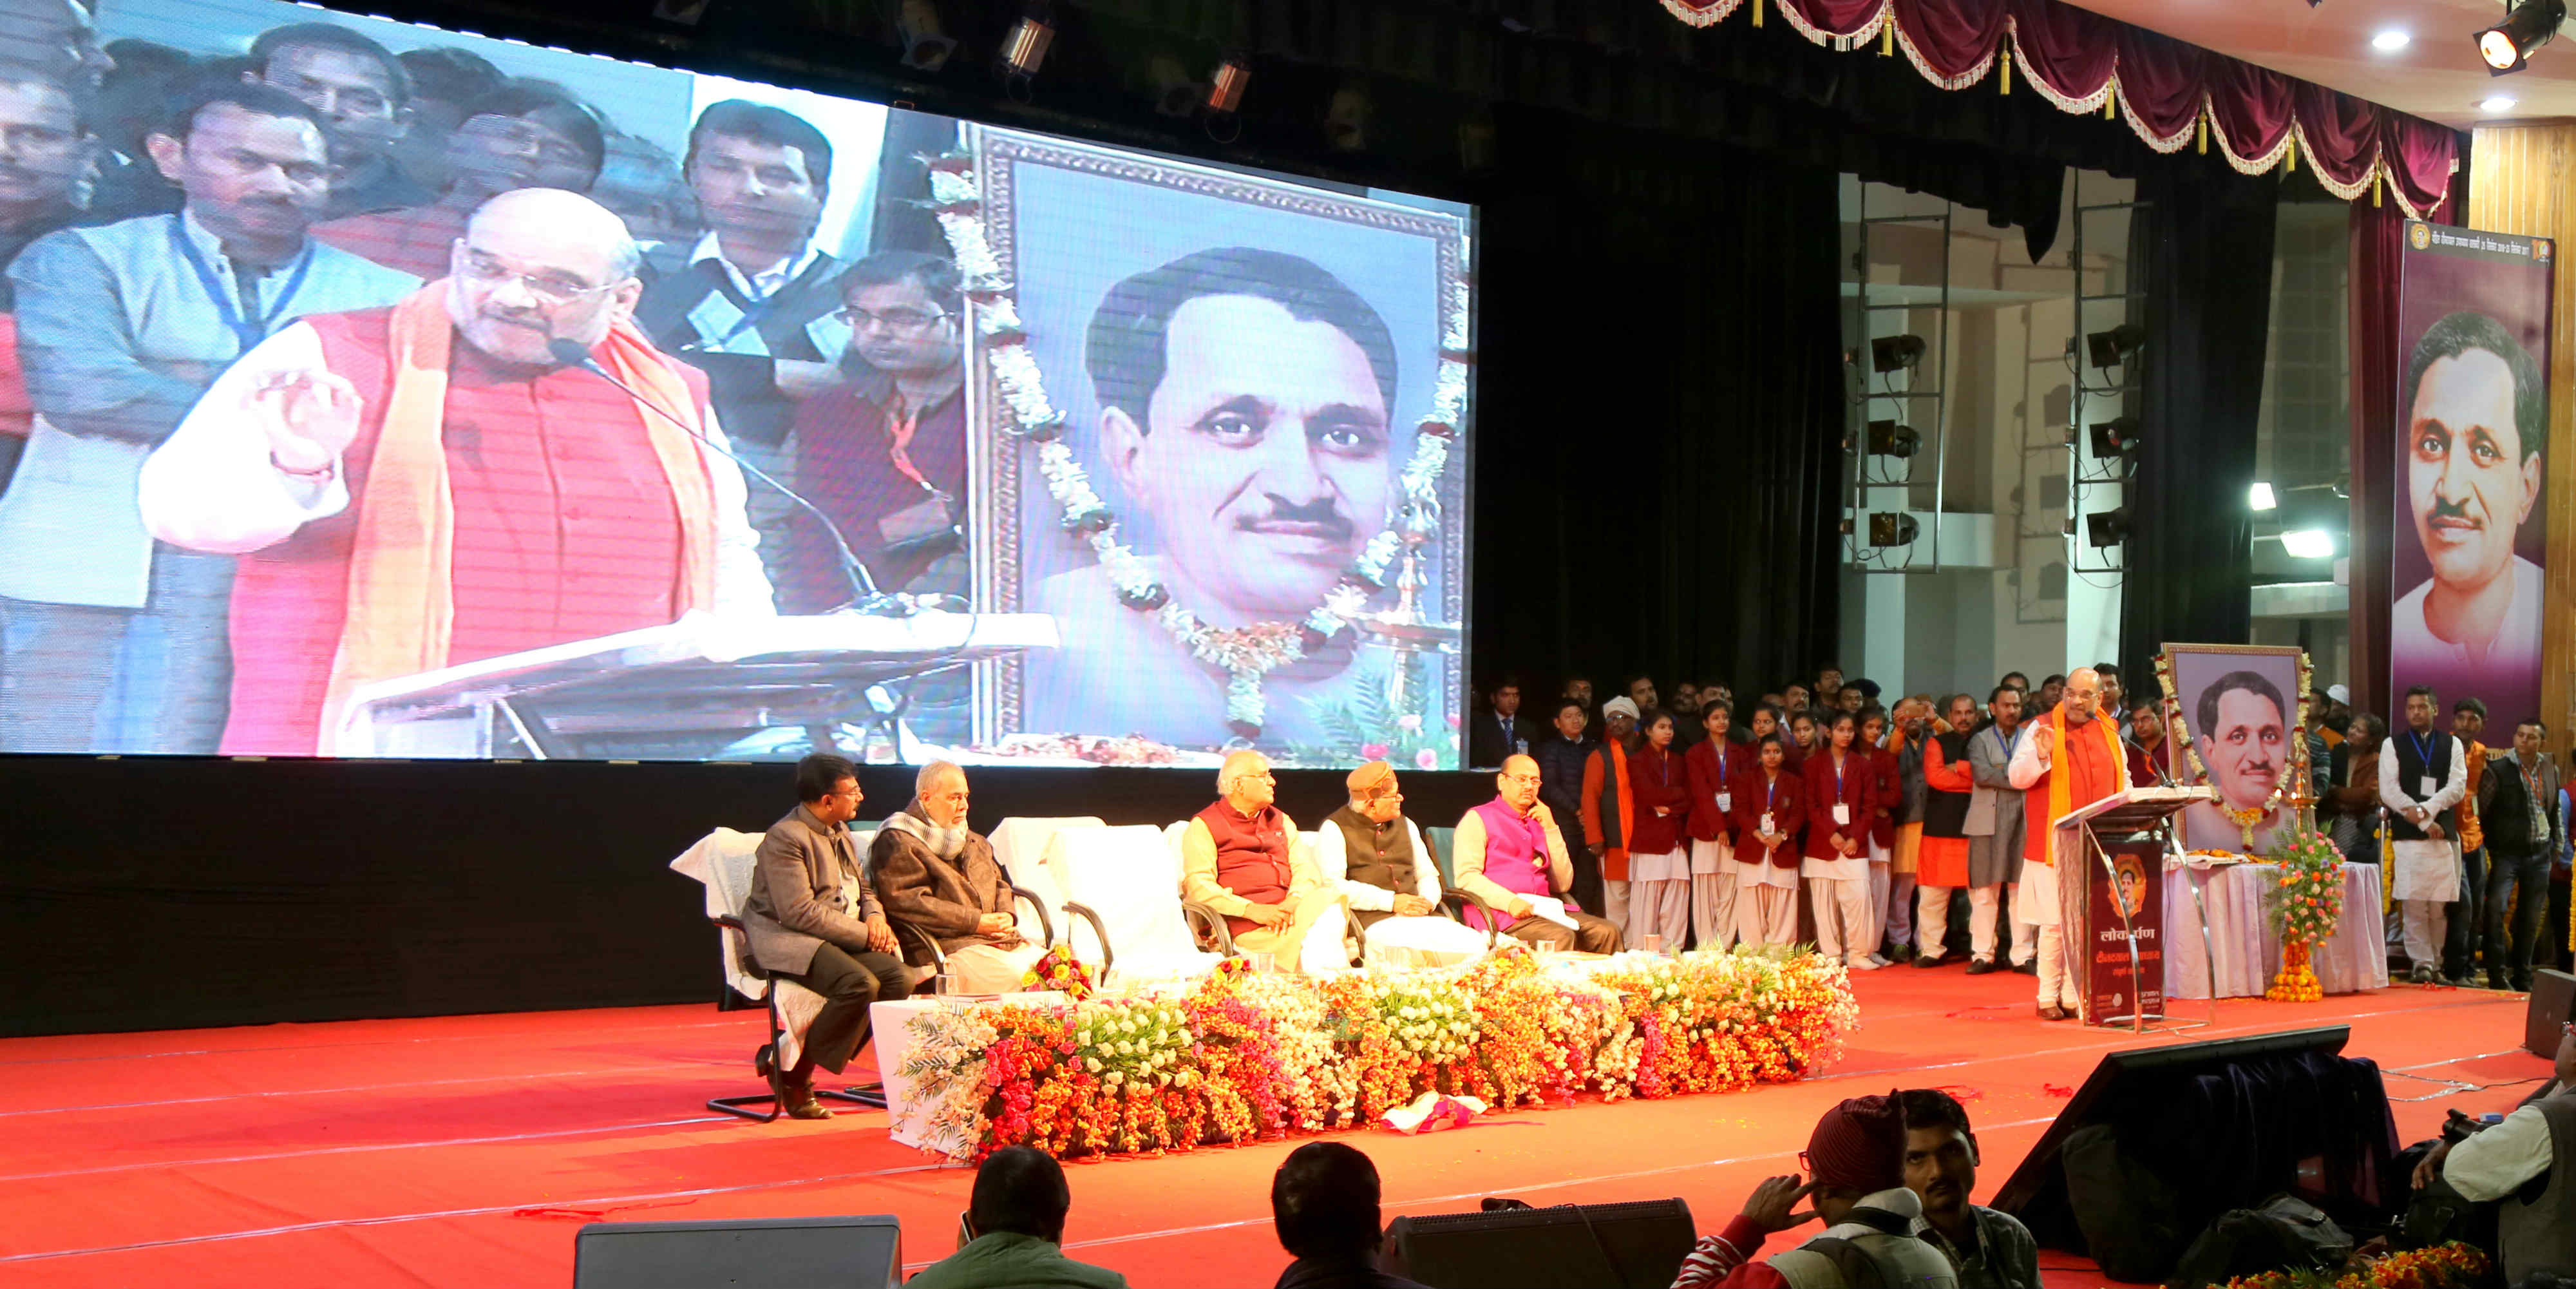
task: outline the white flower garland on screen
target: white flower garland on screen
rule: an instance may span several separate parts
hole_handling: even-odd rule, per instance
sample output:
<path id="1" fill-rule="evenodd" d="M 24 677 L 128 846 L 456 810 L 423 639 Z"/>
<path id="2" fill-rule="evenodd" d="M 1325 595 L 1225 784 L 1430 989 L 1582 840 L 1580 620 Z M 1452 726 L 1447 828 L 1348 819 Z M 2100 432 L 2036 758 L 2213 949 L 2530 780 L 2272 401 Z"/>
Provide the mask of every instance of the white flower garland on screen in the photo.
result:
<path id="1" fill-rule="evenodd" d="M 1121 518 L 1095 491 L 1087 472 L 1062 437 L 1067 417 L 1050 402 L 1016 307 L 1016 287 L 993 252 L 983 220 L 981 195 L 971 155 L 951 153 L 927 161 L 934 213 L 950 245 L 967 295 L 979 305 L 979 337 L 1018 436 L 1035 443 L 1040 469 L 1066 530 L 1086 539 L 1126 608 L 1151 614 L 1191 655 L 1227 673 L 1227 721 L 1234 735 L 1246 741 L 1258 738 L 1268 713 L 1263 681 L 1269 673 L 1317 651 L 1365 612 L 1368 600 L 1383 589 L 1404 542 L 1393 525 L 1375 535 L 1320 604 L 1298 622 L 1262 622 L 1235 629 L 1217 629 L 1174 600 L 1137 553 L 1121 540 Z M 1405 496 L 1433 497 L 1464 414 L 1467 394 L 1466 301 L 1452 299 L 1430 417 L 1419 423 L 1414 451 L 1400 478 Z"/>

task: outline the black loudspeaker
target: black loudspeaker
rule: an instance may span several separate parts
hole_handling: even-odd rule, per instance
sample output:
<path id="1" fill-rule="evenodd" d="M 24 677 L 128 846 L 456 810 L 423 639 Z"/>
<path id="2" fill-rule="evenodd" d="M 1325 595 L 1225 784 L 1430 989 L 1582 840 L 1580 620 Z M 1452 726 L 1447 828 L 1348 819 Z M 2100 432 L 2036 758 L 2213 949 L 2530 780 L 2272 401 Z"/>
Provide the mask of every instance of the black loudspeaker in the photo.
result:
<path id="1" fill-rule="evenodd" d="M 1696 1232 L 1686 1202 L 1675 1199 L 1400 1217 L 1389 1224 L 1380 1260 L 1381 1270 L 1438 1289 L 1666 1289 L 1695 1244 Z"/>
<path id="2" fill-rule="evenodd" d="M 579 1228 L 576 1245 L 575 1289 L 843 1289 L 890 1289 L 899 1282 L 902 1259 L 898 1218 L 884 1215 L 661 1223 L 592 1223 Z"/>
<path id="3" fill-rule="evenodd" d="M 2541 969 L 2535 972 L 2529 998 L 2526 1023 L 2525 1049 L 2546 1059 L 2554 1059 L 2560 1043 L 2561 1026 L 2571 1018 L 2571 1004 L 2576 1004 L 2576 976 L 2555 970 Z"/>

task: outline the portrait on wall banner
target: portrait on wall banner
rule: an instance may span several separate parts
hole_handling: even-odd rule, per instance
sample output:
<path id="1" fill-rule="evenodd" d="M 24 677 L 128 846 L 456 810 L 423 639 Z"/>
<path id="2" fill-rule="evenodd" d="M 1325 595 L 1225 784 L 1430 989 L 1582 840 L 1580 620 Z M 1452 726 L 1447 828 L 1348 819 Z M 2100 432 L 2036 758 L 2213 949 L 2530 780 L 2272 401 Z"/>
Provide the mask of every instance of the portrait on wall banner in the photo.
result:
<path id="1" fill-rule="evenodd" d="M 2420 224 L 2411 224 L 2400 264 L 2397 409 L 2389 651 L 2391 701 L 2415 685 L 2431 686 L 2443 710 L 2462 697 L 2477 697 L 2487 704 L 2489 726 L 2505 729 L 2540 713 L 2547 389 L 2553 249 L 2548 240 Z"/>
<path id="2" fill-rule="evenodd" d="M 2186 786 L 2209 788 L 2213 799 L 2190 804 L 2181 814 L 2183 841 L 2188 849 L 2266 855 L 2288 840 L 2296 819 L 2289 802 L 2294 774 L 2305 770 L 2300 698 L 2306 691 L 2304 654 L 2298 647 L 2166 644 L 2163 663 L 2168 691 L 2180 717 L 2178 775 Z"/>
<path id="3" fill-rule="evenodd" d="M 973 413 L 989 539 L 976 558 L 977 601 L 991 611 L 1048 614 L 1061 646 L 985 667 L 978 703 L 987 745 L 1130 737 L 1190 761 L 1249 744 L 1284 764 L 1352 764 L 1383 756 L 1411 770 L 1457 765 L 1458 634 L 1464 619 L 1468 215 L 1417 200 L 1338 191 L 1011 131 L 970 127 L 968 138 L 993 267 L 1011 283 L 1024 343 L 1000 359 L 985 345 Z"/>

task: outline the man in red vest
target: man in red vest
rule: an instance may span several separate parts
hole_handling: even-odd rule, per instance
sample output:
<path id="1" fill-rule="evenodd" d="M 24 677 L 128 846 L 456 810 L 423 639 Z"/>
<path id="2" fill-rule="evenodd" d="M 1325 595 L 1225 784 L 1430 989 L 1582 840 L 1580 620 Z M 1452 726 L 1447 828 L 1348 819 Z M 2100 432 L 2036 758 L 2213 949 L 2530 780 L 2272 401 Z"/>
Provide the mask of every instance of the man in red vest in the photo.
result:
<path id="1" fill-rule="evenodd" d="M 1217 779 L 1222 798 L 1192 819 L 1183 833 L 1182 897 L 1224 916 L 1238 949 L 1271 953 L 1280 969 L 1311 974 L 1350 966 L 1343 940 L 1347 912 L 1342 891 L 1325 881 L 1291 819 L 1274 806 L 1275 783 L 1266 756 L 1241 749 L 1225 758 Z"/>
<path id="2" fill-rule="evenodd" d="M 232 690 L 224 753 L 330 755 L 350 696 L 368 684 L 492 657 L 670 623 L 691 612 L 774 613 L 745 509 L 745 486 L 708 404 L 704 379 L 655 350 L 630 321 L 640 288 L 637 249 L 616 215 L 570 191 L 523 188 L 488 200 L 451 249 L 450 274 L 390 308 L 310 316 L 260 343 L 221 376 L 142 470 L 140 512 L 155 537 L 192 550 L 241 555 L 231 600 Z M 556 340 L 576 341 L 632 392 L 553 356 Z"/>
<path id="3" fill-rule="evenodd" d="M 2057 822 L 2070 812 L 2128 788 L 2126 757 L 2113 721 L 2100 711 L 2101 681 L 2094 668 L 2080 668 L 2068 677 L 2059 704 L 2036 721 L 2030 736 L 2016 749 L 2008 771 L 2012 786 L 2023 789 L 2028 822 L 2026 860 L 2014 897 L 2016 922 L 2037 924 L 2038 1008 L 2042 1019 L 2063 1021 L 2078 1010 L 2082 987 L 2081 955 L 2071 955 L 2065 942 L 2058 890 Z"/>

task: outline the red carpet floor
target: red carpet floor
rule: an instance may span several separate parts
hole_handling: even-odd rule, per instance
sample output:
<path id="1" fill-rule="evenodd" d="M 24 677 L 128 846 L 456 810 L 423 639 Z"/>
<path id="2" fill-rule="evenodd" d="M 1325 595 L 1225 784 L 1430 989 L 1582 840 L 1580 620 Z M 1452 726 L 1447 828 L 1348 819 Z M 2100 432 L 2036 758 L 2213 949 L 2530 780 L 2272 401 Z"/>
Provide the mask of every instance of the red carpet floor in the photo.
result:
<path id="1" fill-rule="evenodd" d="M 747 1056 L 760 1039 L 760 1014 L 692 1006 L 11 1040 L 0 1045 L 0 1285 L 559 1286 L 570 1283 L 574 1231 L 581 1222 L 891 1212 L 902 1217 L 909 1263 L 945 1254 L 972 1176 L 888 1141 L 882 1113 L 852 1108 L 830 1122 L 755 1124 L 708 1114 L 705 1097 L 757 1090 Z M 1997 1189 L 2104 1052 L 2135 1044 L 2131 1035 L 2036 1021 L 2026 977 L 1896 968 L 1858 978 L 1864 1022 L 1843 1064 L 1818 1081 L 1742 1094 L 1525 1111 L 1433 1137 L 1356 1136 L 1384 1175 L 1388 1214 L 1469 1210 L 1483 1194 L 1513 1194 L 1540 1204 L 1682 1195 L 1706 1231 L 1721 1226 L 1760 1177 L 1790 1170 L 1818 1111 L 1842 1097 L 1932 1084 L 1966 1100 L 1984 1145 L 1980 1198 Z M 1069 1243 L 1080 1257 L 1120 1269 L 1138 1286 L 1268 1286 L 1286 1261 L 1267 1227 L 1267 1177 L 1293 1142 L 1074 1166 Z M 2548 1069 L 2518 1048 L 2525 1005 L 2519 996 L 2405 986 L 2308 1005 L 2223 1001 L 2211 1027 L 2146 1040 L 2165 1043 L 2346 1022 L 2354 1026 L 2349 1052 L 2381 1061 L 2404 1138 L 2430 1135 L 2446 1107 L 2505 1109 Z M 2052 1286 L 2104 1283 L 2081 1259 L 2043 1252 Z M 2182 1003 L 2181 1020 L 2206 1016 L 2207 1004 Z"/>

